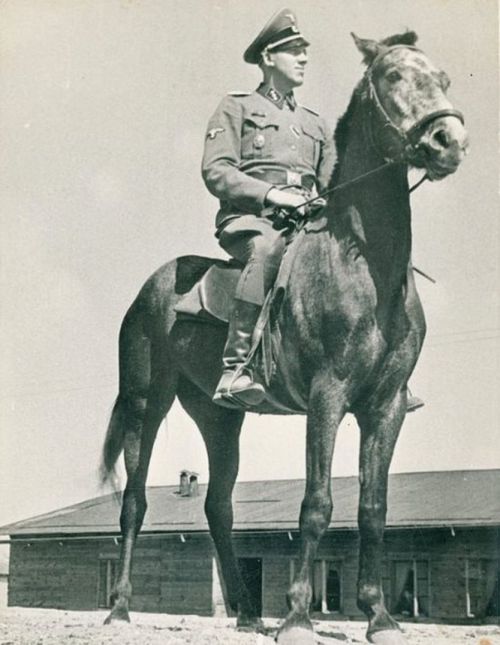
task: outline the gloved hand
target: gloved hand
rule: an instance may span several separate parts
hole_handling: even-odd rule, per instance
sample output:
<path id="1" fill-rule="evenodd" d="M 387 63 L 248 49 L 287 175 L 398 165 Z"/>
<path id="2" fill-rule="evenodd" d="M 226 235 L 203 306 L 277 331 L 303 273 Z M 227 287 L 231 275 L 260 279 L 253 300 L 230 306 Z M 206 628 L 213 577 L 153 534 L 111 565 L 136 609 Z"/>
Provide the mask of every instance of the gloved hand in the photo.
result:
<path id="1" fill-rule="evenodd" d="M 306 205 L 306 214 L 307 216 L 312 215 L 319 210 L 325 207 L 327 203 L 327 200 L 321 197 L 318 197 L 313 201 Z"/>
<path id="2" fill-rule="evenodd" d="M 266 196 L 266 205 L 273 207 L 273 211 L 277 207 L 291 211 L 296 211 L 302 215 L 305 215 L 305 208 L 303 205 L 307 198 L 302 192 L 300 192 L 289 190 L 281 190 L 274 187 L 269 190 Z"/>

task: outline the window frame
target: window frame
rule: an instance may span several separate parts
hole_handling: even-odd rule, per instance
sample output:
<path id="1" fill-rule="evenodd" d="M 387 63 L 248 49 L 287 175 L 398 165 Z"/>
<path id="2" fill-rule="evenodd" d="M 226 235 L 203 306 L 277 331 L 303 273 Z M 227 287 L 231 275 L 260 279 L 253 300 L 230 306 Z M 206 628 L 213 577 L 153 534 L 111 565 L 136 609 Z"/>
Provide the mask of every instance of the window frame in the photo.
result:
<path id="1" fill-rule="evenodd" d="M 97 566 L 98 570 L 97 577 L 97 600 L 96 604 L 98 609 L 108 609 L 112 607 L 111 598 L 115 580 L 118 572 L 118 567 L 119 557 L 107 555 L 105 556 L 99 556 Z M 103 581 L 101 574 L 101 569 L 102 563 L 106 563 L 105 577 Z M 103 594 L 105 598 L 105 604 L 101 604 L 101 594 Z M 104 581 L 105 588 L 103 589 L 103 583 Z"/>
<path id="2" fill-rule="evenodd" d="M 499 566 L 498 558 L 492 557 L 481 557 L 468 555 L 464 557 L 464 569 L 465 591 L 465 617 L 470 619 L 477 618 L 482 618 L 485 616 L 477 616 L 472 610 L 471 585 L 471 580 L 477 580 L 477 578 L 472 578 L 470 572 L 472 562 L 477 566 L 482 567 L 492 563 L 496 565 L 497 571 Z M 488 598 L 486 602 L 490 602 Z"/>
<path id="3" fill-rule="evenodd" d="M 344 563 L 343 558 L 335 557 L 314 558 L 313 568 L 316 563 L 321 563 L 321 610 L 310 610 L 314 613 L 320 613 L 323 615 L 343 615 L 344 601 Z M 327 564 L 334 563 L 339 573 L 339 584 L 340 588 L 339 601 L 339 610 L 329 610 L 327 607 Z M 297 562 L 297 558 L 290 558 L 290 584 L 292 584 L 295 576 L 295 570 Z M 314 579 L 311 584 L 314 585 Z"/>
<path id="4" fill-rule="evenodd" d="M 389 610 L 394 613 L 396 604 L 398 599 L 394 598 L 394 589 L 395 567 L 396 563 L 406 563 L 411 564 L 413 579 L 412 608 L 412 614 L 409 618 L 417 619 L 423 617 L 430 617 L 432 614 L 432 601 L 431 558 L 425 555 L 419 555 L 411 557 L 399 555 L 385 559 L 385 563 L 387 567 L 387 576 L 383 576 L 388 580 L 389 588 L 389 597 L 390 601 L 387 605 Z M 426 598 L 427 602 L 426 614 L 422 613 L 419 608 L 419 589 L 423 589 L 421 584 L 419 588 L 419 574 L 418 565 L 420 564 L 425 563 L 427 570 L 427 579 L 424 584 L 426 593 L 424 597 Z"/>

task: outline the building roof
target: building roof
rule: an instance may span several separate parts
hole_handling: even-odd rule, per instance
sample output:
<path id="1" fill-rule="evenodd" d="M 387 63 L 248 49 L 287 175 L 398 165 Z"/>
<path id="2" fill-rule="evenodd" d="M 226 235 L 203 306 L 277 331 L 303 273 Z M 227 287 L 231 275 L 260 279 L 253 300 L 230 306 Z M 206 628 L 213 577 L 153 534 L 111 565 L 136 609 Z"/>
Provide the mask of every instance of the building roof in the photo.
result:
<path id="1" fill-rule="evenodd" d="M 387 528 L 462 526 L 500 526 L 500 469 L 492 470 L 424 472 L 390 474 L 387 524 Z M 237 483 L 234 495 L 234 531 L 288 531 L 297 529 L 300 506 L 304 492 L 305 480 L 280 480 Z M 12 537 L 62 535 L 119 535 L 119 505 L 113 495 L 107 495 L 23 521 L 0 527 L 0 534 Z M 172 533 L 209 531 L 203 508 L 206 489 L 206 485 L 200 485 L 198 497 L 179 497 L 177 486 L 150 487 L 147 491 L 148 507 L 142 533 Z M 330 529 L 352 529 L 357 527 L 358 477 L 331 478 L 334 509 Z"/>

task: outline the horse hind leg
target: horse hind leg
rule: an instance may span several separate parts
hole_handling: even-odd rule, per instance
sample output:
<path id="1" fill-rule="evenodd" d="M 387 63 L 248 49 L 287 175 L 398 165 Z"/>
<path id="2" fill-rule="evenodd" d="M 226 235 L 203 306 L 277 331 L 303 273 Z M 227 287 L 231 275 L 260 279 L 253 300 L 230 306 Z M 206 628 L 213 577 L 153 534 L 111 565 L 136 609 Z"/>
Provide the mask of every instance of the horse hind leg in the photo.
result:
<path id="1" fill-rule="evenodd" d="M 159 426 L 172 404 L 176 394 L 177 378 L 177 371 L 168 371 L 168 358 L 165 351 L 152 351 L 149 339 L 142 335 L 127 346 L 126 360 L 121 363 L 121 390 L 109 425 L 117 435 L 121 433 L 121 440 L 107 439 L 109 450 L 115 452 L 109 457 L 108 462 L 118 451 L 118 444 L 121 443 L 124 453 L 127 481 L 123 497 L 120 519 L 122 542 L 117 578 L 112 593 L 112 609 L 104 623 L 108 624 L 115 620 L 129 621 L 129 604 L 132 594 L 130 578 L 134 546 L 143 522 L 147 506 L 145 490 L 146 479 L 153 447 Z M 106 465 L 106 454 L 103 460 Z"/>
<path id="2" fill-rule="evenodd" d="M 114 620 L 124 620 L 129 622 L 129 603 L 132 596 L 132 586 L 130 581 L 133 553 L 137 537 L 142 526 L 147 507 L 145 488 L 148 469 L 154 443 L 159 426 L 167 411 L 168 404 L 158 405 L 158 401 L 153 396 L 153 400 L 135 399 L 135 407 L 131 409 L 129 421 L 124 433 L 124 452 L 127 481 L 123 495 L 122 508 L 120 516 L 120 522 L 122 541 L 118 573 L 111 597 L 112 603 L 112 609 L 105 621 L 107 625 Z"/>
<path id="3" fill-rule="evenodd" d="M 232 494 L 237 476 L 239 465 L 239 438 L 244 416 L 243 412 L 215 405 L 208 396 L 203 393 L 194 385 L 183 378 L 179 383 L 178 398 L 184 408 L 198 426 L 207 449 L 209 465 L 209 480 L 205 506 L 205 511 L 224 581 L 228 604 L 237 614 L 237 628 L 243 631 L 264 631 L 262 623 L 240 571 L 231 536 L 233 521 Z"/>

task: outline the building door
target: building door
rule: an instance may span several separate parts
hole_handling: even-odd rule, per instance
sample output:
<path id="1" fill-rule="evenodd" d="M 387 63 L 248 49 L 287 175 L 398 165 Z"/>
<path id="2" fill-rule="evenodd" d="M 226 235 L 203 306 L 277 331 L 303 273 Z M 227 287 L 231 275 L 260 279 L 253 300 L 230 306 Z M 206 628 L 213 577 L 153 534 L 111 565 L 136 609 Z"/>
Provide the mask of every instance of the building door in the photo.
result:
<path id="1" fill-rule="evenodd" d="M 238 562 L 243 579 L 250 593 L 258 616 L 262 615 L 262 558 L 239 558 Z"/>

